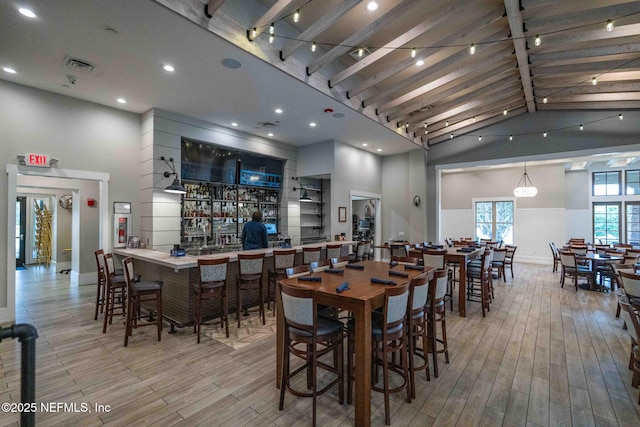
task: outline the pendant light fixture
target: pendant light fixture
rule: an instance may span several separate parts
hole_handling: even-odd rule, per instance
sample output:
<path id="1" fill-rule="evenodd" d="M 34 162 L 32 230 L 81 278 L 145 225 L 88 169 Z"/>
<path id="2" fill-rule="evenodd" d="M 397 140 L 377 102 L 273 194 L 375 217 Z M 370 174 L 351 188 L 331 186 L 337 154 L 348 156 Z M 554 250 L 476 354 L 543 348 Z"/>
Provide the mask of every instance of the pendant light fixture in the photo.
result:
<path id="1" fill-rule="evenodd" d="M 180 181 L 179 177 L 175 169 L 173 158 L 170 158 L 168 162 L 163 155 L 160 160 L 164 161 L 171 170 L 171 172 L 165 171 L 163 176 L 167 178 L 174 175 L 175 177 L 171 185 L 170 185 L 163 190 L 166 192 L 176 194 L 186 194 L 186 189 L 182 185 Z"/>
<path id="2" fill-rule="evenodd" d="M 532 183 L 526 170 L 526 161 L 524 167 L 524 172 L 517 185 L 513 192 L 514 196 L 519 197 L 532 197 L 536 196 L 538 191 L 536 187 Z"/>

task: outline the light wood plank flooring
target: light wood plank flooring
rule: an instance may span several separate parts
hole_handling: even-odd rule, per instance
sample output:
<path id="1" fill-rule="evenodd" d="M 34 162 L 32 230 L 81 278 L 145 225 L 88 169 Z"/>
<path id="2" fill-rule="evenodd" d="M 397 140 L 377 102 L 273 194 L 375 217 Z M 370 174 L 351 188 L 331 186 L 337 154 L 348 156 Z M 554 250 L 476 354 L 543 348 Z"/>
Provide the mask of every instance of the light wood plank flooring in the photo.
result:
<path id="1" fill-rule="evenodd" d="M 417 399 L 407 405 L 400 394 L 391 396 L 392 426 L 495 426 L 499 425 L 554 426 L 640 426 L 638 390 L 631 387 L 631 372 L 627 369 L 630 341 L 622 327 L 622 321 L 615 318 L 615 299 L 611 294 L 559 288 L 559 273 L 552 273 L 550 266 L 515 264 L 516 280 L 496 281 L 496 298 L 486 318 L 481 318 L 479 303 L 470 303 L 467 319 L 448 312 L 447 324 L 451 358 L 450 365 L 440 359 L 440 377 L 429 382 L 418 374 Z M 37 425 L 170 425 L 289 426 L 310 424 L 310 399 L 297 399 L 287 393 L 284 412 L 278 410 L 279 391 L 275 388 L 275 337 L 271 335 L 237 350 L 207 337 L 198 346 L 190 329 L 179 330 L 175 335 L 164 333 L 161 342 L 154 341 L 155 328 L 136 329 L 127 349 L 123 347 L 123 324 L 114 321 L 107 334 L 101 334 L 101 322 L 93 320 L 95 286 L 70 287 L 68 277 L 40 267 L 17 272 L 17 323 L 30 322 L 38 328 L 37 353 L 37 401 L 42 402 L 84 402 L 111 406 L 108 413 L 37 413 Z M 0 342 L 0 402 L 18 402 L 20 381 L 20 345 L 15 339 Z M 318 426 L 353 426 L 353 406 L 337 404 L 337 393 L 329 393 L 318 400 Z M 374 391 L 372 425 L 384 425 L 383 397 Z M 18 416 L 0 413 L 0 425 L 17 425 Z"/>

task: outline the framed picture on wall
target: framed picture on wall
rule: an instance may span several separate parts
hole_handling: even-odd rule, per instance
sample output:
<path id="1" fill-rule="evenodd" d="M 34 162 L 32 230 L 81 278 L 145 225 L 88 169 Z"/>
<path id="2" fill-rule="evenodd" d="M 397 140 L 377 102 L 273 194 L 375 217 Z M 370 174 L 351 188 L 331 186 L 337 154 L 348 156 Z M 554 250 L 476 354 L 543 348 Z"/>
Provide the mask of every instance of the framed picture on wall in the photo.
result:
<path id="1" fill-rule="evenodd" d="M 346 207 L 341 206 L 341 207 L 338 208 L 338 221 L 341 222 L 345 222 L 347 221 L 346 216 Z"/>

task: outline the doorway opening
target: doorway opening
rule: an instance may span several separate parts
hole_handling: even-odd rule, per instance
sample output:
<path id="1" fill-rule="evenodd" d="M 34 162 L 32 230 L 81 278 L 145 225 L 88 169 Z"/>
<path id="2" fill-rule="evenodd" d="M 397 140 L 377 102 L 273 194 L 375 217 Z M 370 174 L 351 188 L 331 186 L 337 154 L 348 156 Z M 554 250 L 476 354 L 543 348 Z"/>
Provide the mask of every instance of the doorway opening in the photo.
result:
<path id="1" fill-rule="evenodd" d="M 380 246 L 382 230 L 381 223 L 381 194 L 350 191 L 351 209 L 351 222 L 352 240 L 356 241 L 369 240 L 373 242 L 373 246 Z M 381 253 L 379 248 L 374 248 L 373 254 L 375 260 L 381 260 Z"/>

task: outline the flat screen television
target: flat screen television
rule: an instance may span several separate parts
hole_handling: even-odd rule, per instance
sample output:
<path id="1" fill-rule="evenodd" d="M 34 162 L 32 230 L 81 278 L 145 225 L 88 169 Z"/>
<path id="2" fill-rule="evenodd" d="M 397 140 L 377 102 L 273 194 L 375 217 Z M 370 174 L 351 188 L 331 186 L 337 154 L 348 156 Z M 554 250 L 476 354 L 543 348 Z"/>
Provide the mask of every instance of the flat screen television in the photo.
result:
<path id="1" fill-rule="evenodd" d="M 358 229 L 361 230 L 369 230 L 370 228 L 370 221 L 366 219 L 361 219 L 358 224 Z"/>
<path id="2" fill-rule="evenodd" d="M 272 223 L 266 223 L 264 224 L 267 230 L 267 233 L 268 235 L 277 234 L 277 228 L 276 224 Z"/>

